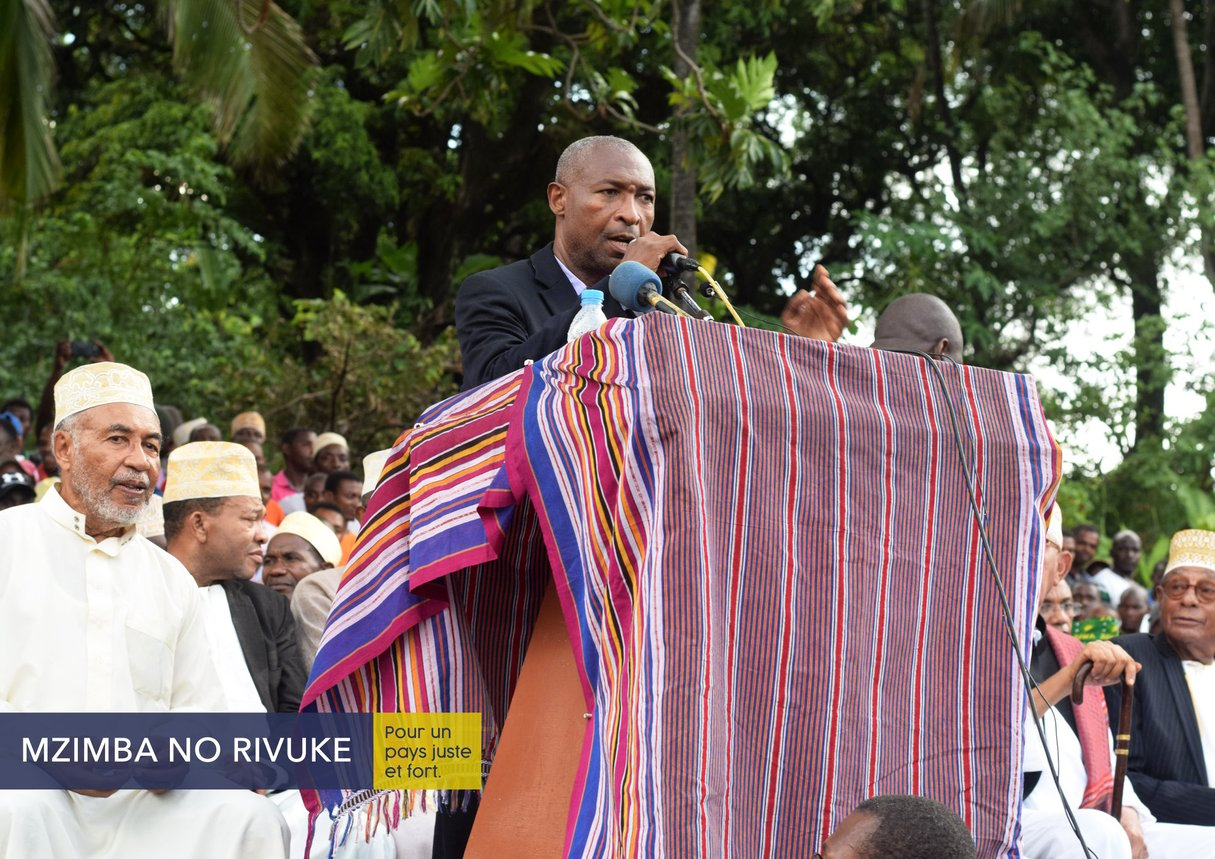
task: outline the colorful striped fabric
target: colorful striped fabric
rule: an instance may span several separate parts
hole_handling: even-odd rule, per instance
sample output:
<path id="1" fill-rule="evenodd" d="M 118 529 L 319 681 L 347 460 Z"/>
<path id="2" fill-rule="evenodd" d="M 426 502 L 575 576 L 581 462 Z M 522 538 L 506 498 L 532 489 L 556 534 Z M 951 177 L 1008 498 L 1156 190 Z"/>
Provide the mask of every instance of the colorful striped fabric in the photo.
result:
<path id="1" fill-rule="evenodd" d="M 415 432 L 467 446 L 459 416 L 469 407 L 518 394 L 516 404 L 477 415 L 509 429 L 495 455 L 500 467 L 450 508 L 454 528 L 467 520 L 471 494 L 480 491 L 481 529 L 425 555 L 430 575 L 423 577 L 416 494 L 412 524 L 397 527 L 404 544 L 390 550 L 364 533 L 348 580 L 364 581 L 374 564 L 412 582 L 412 594 L 380 614 L 397 625 L 378 655 L 328 629 L 308 696 L 323 707 L 457 709 L 474 700 L 500 721 L 538 598 L 537 545 L 543 536 L 566 616 L 578 631 L 575 649 L 595 728 L 578 775 L 567 836 L 569 856 L 807 856 L 857 803 L 872 794 L 896 792 L 932 795 L 961 812 L 985 857 L 1017 855 L 1021 726 L 1025 700 L 962 475 L 973 471 L 995 562 L 1004 576 L 1019 641 L 1029 640 L 1044 524 L 1041 513 L 1058 484 L 1059 456 L 1028 377 L 946 365 L 943 391 L 928 364 L 918 358 L 653 315 L 639 321 L 617 320 L 523 372 L 436 408 Z M 344 582 L 330 627 L 356 611 L 369 618 L 398 589 L 384 581 L 355 600 Z M 445 458 L 405 439 L 394 462 L 444 483 Z M 443 559 L 471 557 L 479 563 L 508 551 L 526 560 L 446 577 Z M 468 605 L 472 593 L 499 615 L 487 623 Z M 386 642 L 378 624 L 368 623 L 359 641 Z M 963 455 L 956 450 L 949 406 L 955 409 Z"/>

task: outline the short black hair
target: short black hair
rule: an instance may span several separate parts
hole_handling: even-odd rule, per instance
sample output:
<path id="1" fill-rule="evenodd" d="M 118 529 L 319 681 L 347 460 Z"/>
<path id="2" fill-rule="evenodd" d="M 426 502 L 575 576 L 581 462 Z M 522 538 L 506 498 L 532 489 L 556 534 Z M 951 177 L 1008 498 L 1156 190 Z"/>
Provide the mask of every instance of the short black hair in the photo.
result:
<path id="1" fill-rule="evenodd" d="M 335 512 L 344 517 L 344 513 L 338 505 L 332 502 L 322 500 L 314 504 L 307 512 L 314 514 L 319 510 L 327 510 Z"/>
<path id="2" fill-rule="evenodd" d="M 865 855 L 874 859 L 974 859 L 976 852 L 974 840 L 958 814 L 941 803 L 924 797 L 905 795 L 882 795 L 865 800 L 855 809 L 876 818 L 877 826 L 868 838 Z"/>
<path id="3" fill-rule="evenodd" d="M 301 427 L 297 426 L 289 429 L 284 432 L 281 437 L 281 445 L 288 445 L 293 444 L 299 436 L 313 431 L 306 427 Z"/>
<path id="4" fill-rule="evenodd" d="M 215 498 L 201 498 L 167 502 L 163 504 L 164 535 L 167 541 L 173 541 L 183 528 L 187 517 L 193 512 L 198 510 L 213 516 L 229 500 L 226 496 Z"/>
<path id="5" fill-rule="evenodd" d="M 1083 523 L 1075 526 L 1073 529 L 1073 534 L 1077 535 L 1081 532 L 1090 532 L 1100 535 L 1100 529 L 1095 525 L 1091 523 Z"/>
<path id="6" fill-rule="evenodd" d="M 331 493 L 337 493 L 341 483 L 349 481 L 353 482 L 362 483 L 361 479 L 351 471 L 347 470 L 341 470 L 330 473 L 325 482 L 324 491 Z"/>
<path id="7" fill-rule="evenodd" d="M 35 413 L 34 407 L 23 397 L 12 397 L 0 404 L 0 412 L 8 411 L 15 406 L 24 408 L 32 414 Z"/>

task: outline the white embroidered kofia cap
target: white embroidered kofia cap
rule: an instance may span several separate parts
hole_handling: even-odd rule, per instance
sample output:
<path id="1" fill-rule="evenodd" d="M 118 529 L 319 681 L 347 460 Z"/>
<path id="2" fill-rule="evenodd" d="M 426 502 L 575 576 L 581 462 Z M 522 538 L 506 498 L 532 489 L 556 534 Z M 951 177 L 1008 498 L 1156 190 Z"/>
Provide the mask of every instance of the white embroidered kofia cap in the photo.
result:
<path id="1" fill-rule="evenodd" d="M 63 375 L 54 387 L 55 412 L 55 428 L 68 417 L 94 407 L 114 403 L 128 403 L 154 410 L 153 395 L 149 379 L 145 374 L 127 365 L 113 362 L 100 362 L 80 366 Z"/>
<path id="2" fill-rule="evenodd" d="M 229 442 L 200 442 L 186 444 L 173 450 L 168 461 L 164 498 L 165 503 L 192 499 L 249 496 L 261 500 L 262 496 L 258 478 L 256 461 L 251 451 L 243 445 Z"/>
<path id="3" fill-rule="evenodd" d="M 287 515 L 278 526 L 275 536 L 286 534 L 292 534 L 300 537 L 312 545 L 323 560 L 332 566 L 340 561 L 342 552 L 340 542 L 331 527 L 312 514 L 300 510 Z"/>
<path id="4" fill-rule="evenodd" d="M 1173 535 L 1170 542 L 1168 561 L 1162 579 L 1175 569 L 1183 567 L 1198 568 L 1215 572 L 1215 532 L 1195 529 L 1181 530 Z"/>

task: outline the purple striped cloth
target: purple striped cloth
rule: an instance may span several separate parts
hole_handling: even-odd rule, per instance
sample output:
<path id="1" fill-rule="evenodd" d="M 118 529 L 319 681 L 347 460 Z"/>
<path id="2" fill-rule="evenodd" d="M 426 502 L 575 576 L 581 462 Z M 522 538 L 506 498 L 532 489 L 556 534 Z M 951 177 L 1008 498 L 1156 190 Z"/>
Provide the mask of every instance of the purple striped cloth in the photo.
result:
<path id="1" fill-rule="evenodd" d="M 314 673 L 307 697 L 319 708 L 482 710 L 494 730 L 502 721 L 544 580 L 542 541 L 556 579 L 593 720 L 571 803 L 567 856 L 807 856 L 857 803 L 872 794 L 897 792 L 930 795 L 957 809 L 975 834 L 981 856 L 1017 856 L 1021 730 L 1025 700 L 962 475 L 970 469 L 1022 643 L 1032 622 L 1046 507 L 1059 479 L 1059 455 L 1028 377 L 946 365 L 944 391 L 920 358 L 652 315 L 642 320 L 617 320 L 512 378 L 519 399 L 476 418 L 509 428 L 466 495 L 447 511 L 462 528 L 479 492 L 480 535 L 467 528 L 432 552 L 411 536 L 436 502 L 395 486 L 373 508 L 401 510 L 416 523 L 392 548 L 361 534 L 364 557 L 395 570 L 379 593 L 409 596 L 382 615 L 406 622 L 377 654 L 334 645 Z M 408 485 L 445 481 L 440 443 L 463 444 L 462 402 L 448 402 L 423 421 L 437 447 L 425 457 L 406 439 Z M 345 581 L 338 601 L 372 617 L 378 606 L 375 588 L 347 598 Z M 466 556 L 483 566 L 451 576 L 450 559 Z M 963 455 L 955 449 L 949 405 L 955 409 Z M 364 640 L 385 641 L 373 623 L 364 629 Z"/>
<path id="2" fill-rule="evenodd" d="M 508 442 L 512 483 L 539 511 L 567 618 L 576 618 L 583 681 L 593 699 L 593 742 L 584 752 L 567 836 L 570 856 L 807 856 L 858 802 L 880 792 L 930 795 L 960 811 L 985 856 L 1016 855 L 1023 695 L 991 574 L 986 569 L 963 475 L 973 469 L 996 560 L 1013 600 L 1018 636 L 1027 641 L 1043 531 L 1042 509 L 1054 495 L 1060 459 L 1029 378 L 946 365 L 944 391 L 920 358 L 655 316 L 638 323 L 617 322 L 539 364 L 525 386 L 521 431 Z M 950 427 L 950 404 L 956 412 L 964 455 L 960 459 Z"/>

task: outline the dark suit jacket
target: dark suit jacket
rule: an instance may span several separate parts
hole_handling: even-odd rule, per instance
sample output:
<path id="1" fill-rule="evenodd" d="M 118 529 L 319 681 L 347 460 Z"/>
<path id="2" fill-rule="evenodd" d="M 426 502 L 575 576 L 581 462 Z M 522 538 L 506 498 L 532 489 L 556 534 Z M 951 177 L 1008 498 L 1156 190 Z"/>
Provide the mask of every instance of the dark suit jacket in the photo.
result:
<path id="1" fill-rule="evenodd" d="M 297 712 L 307 678 L 302 656 L 298 648 L 296 628 L 287 598 L 268 587 L 247 581 L 228 580 L 221 583 L 226 595 L 233 623 L 249 670 L 260 697 L 268 712 Z"/>
<path id="2" fill-rule="evenodd" d="M 565 345 L 568 329 L 580 306 L 580 298 L 556 260 L 551 242 L 527 259 L 475 274 L 465 280 L 458 291 L 455 306 L 456 329 L 462 355 L 464 379 L 462 389 L 467 390 L 523 367 L 528 359 L 538 360 Z M 624 315 L 624 310 L 608 291 L 606 278 L 593 287 L 605 293 L 604 311 L 609 318 Z"/>
<path id="3" fill-rule="evenodd" d="M 1123 647 L 1144 668 L 1135 679 L 1128 774 L 1137 794 L 1160 821 L 1215 826 L 1215 788 L 1209 787 L 1201 741 L 1192 701 L 1181 660 L 1163 635 L 1132 634 L 1115 638 L 1113 642 Z M 1121 702 L 1120 685 L 1105 688 L 1111 725 L 1117 734 L 1124 730 L 1118 724 Z"/>

